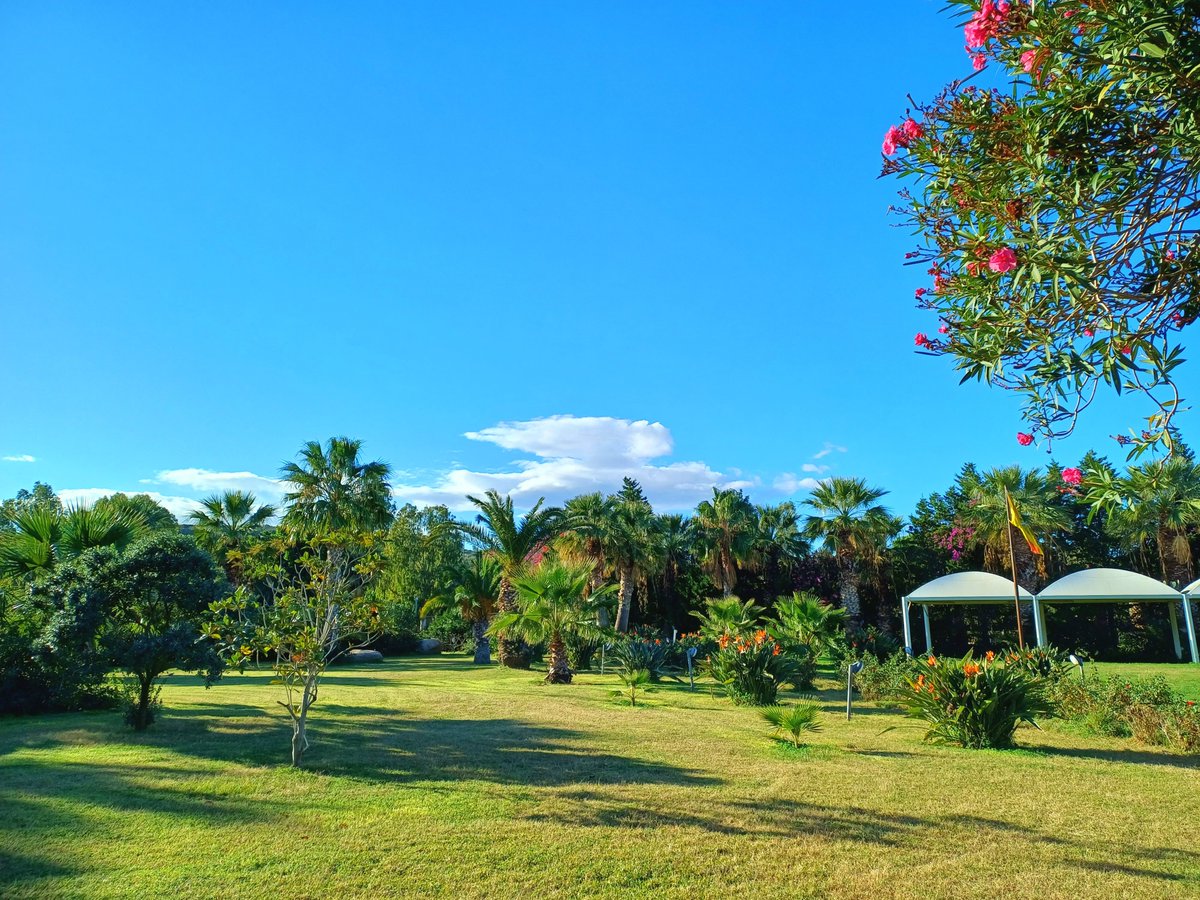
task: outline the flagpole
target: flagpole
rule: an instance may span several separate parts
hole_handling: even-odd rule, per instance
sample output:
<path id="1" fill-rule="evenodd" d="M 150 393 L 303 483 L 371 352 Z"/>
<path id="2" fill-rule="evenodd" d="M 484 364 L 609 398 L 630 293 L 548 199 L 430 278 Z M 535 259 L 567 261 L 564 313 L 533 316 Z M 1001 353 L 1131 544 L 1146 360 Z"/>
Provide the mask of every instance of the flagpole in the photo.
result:
<path id="1" fill-rule="evenodd" d="M 1006 501 L 1006 514 L 1008 538 L 1010 555 L 1010 564 L 1013 583 L 1017 633 L 1019 648 L 1023 650 L 1024 646 L 1020 607 L 1020 597 L 1013 534 L 1014 527 L 1011 512 L 1013 508 L 1012 502 L 1006 487 L 1005 491 Z"/>

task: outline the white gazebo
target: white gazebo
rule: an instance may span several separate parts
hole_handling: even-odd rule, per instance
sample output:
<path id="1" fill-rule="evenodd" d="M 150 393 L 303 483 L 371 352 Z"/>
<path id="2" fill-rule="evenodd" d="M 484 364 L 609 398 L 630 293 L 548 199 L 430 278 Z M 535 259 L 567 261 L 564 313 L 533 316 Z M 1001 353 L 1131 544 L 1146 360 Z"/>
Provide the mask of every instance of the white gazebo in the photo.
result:
<path id="1" fill-rule="evenodd" d="M 928 582 L 902 598 L 902 613 L 905 647 L 910 654 L 913 647 L 910 618 L 910 610 L 913 605 L 921 606 L 923 611 L 926 652 L 932 651 L 929 611 L 930 606 L 957 605 L 1013 605 L 1015 601 L 1013 581 L 998 575 L 977 571 L 970 571 L 946 575 Z M 1035 597 L 1028 591 L 1020 587 L 1019 592 L 1021 602 L 1034 603 Z"/>
<path id="2" fill-rule="evenodd" d="M 1200 580 L 1181 592 L 1145 575 L 1120 569 L 1097 568 L 1080 571 L 1064 576 L 1042 590 L 1034 599 L 1035 622 L 1038 646 L 1045 646 L 1048 640 L 1043 605 L 1095 603 L 1167 603 L 1176 654 L 1182 660 L 1183 654 L 1175 605 L 1182 603 L 1192 663 L 1200 662 L 1193 618 L 1184 594 L 1200 587 Z"/>

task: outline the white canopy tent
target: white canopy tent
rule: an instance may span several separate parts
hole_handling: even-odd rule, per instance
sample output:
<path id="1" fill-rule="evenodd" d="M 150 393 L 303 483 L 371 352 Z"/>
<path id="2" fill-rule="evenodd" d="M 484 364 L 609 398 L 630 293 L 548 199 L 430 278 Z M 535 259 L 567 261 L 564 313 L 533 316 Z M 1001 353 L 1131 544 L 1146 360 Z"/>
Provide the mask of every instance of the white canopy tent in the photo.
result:
<path id="1" fill-rule="evenodd" d="M 947 575 L 928 582 L 902 598 L 902 613 L 905 647 L 911 654 L 913 646 L 910 617 L 911 606 L 918 605 L 923 608 L 926 653 L 932 651 L 932 643 L 929 614 L 929 606 L 956 605 L 1014 604 L 1014 590 L 1012 581 L 999 575 L 976 571 L 969 571 Z M 1034 603 L 1034 595 L 1020 587 L 1020 602 Z"/>
<path id="2" fill-rule="evenodd" d="M 1043 605 L 1091 603 L 1167 603 L 1177 657 L 1182 659 L 1183 654 L 1176 610 L 1176 604 L 1182 604 L 1192 662 L 1200 662 L 1193 619 L 1189 604 L 1185 602 L 1184 593 L 1145 575 L 1118 569 L 1098 568 L 1076 572 L 1059 579 L 1041 591 L 1034 599 L 1034 614 L 1038 646 L 1045 646 L 1048 640 Z M 1189 586 L 1189 590 L 1200 586 L 1198 582 Z"/>

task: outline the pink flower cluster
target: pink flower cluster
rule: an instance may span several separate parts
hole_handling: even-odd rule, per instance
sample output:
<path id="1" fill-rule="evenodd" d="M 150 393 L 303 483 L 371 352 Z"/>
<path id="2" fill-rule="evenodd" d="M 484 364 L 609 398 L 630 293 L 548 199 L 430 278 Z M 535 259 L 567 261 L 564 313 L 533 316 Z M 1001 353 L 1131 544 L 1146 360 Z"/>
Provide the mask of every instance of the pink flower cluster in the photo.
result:
<path id="1" fill-rule="evenodd" d="M 1033 441 L 1033 435 L 1028 433 L 1018 432 L 1016 438 L 1019 445 L 1024 446 L 1029 446 Z"/>
<path id="2" fill-rule="evenodd" d="M 982 0 L 980 8 L 964 27 L 964 36 L 968 52 L 976 48 L 984 47 L 998 33 L 1000 29 L 1007 21 L 1010 5 L 1006 0 L 1001 0 L 997 3 L 992 0 Z"/>
<path id="3" fill-rule="evenodd" d="M 1067 485 L 1078 486 L 1082 481 L 1082 473 L 1080 469 L 1076 468 L 1064 468 L 1061 474 L 1062 479 Z"/>
<path id="4" fill-rule="evenodd" d="M 928 348 L 933 348 L 933 342 L 928 338 L 926 334 L 922 332 L 918 332 L 914 339 L 914 343 L 917 347 Z"/>
<path id="5" fill-rule="evenodd" d="M 1017 258 L 1015 253 L 1011 248 L 1005 247 L 994 252 L 990 257 L 988 261 L 988 268 L 993 272 L 1000 273 L 1004 273 L 1014 269 L 1017 265 Z"/>
<path id="6" fill-rule="evenodd" d="M 900 126 L 891 125 L 885 134 L 882 146 L 883 153 L 889 156 L 895 153 L 898 148 L 908 148 L 913 141 L 923 136 L 924 132 L 924 127 L 909 116 Z"/>

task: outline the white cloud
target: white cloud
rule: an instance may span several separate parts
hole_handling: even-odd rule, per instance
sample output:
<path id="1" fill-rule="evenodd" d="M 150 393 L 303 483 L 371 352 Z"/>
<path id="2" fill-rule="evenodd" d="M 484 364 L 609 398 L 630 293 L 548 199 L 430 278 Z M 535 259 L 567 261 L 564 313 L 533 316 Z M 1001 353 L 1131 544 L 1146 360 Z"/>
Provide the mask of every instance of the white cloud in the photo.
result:
<path id="1" fill-rule="evenodd" d="M 65 505 L 77 504 L 87 506 L 104 497 L 119 493 L 124 493 L 131 496 L 137 494 L 146 494 L 153 500 L 168 509 L 180 522 L 185 522 L 188 514 L 200 506 L 199 501 L 191 498 L 176 496 L 168 496 L 154 491 L 132 490 L 121 491 L 109 488 L 79 488 L 59 490 L 57 494 Z"/>
<path id="2" fill-rule="evenodd" d="M 835 452 L 839 453 L 843 453 L 847 452 L 847 448 L 843 446 L 837 445 L 830 442 L 826 441 L 822 449 L 813 455 L 812 459 L 821 459 Z"/>
<path id="3" fill-rule="evenodd" d="M 773 481 L 772 486 L 777 492 L 789 495 L 804 491 L 809 491 L 819 486 L 821 481 L 810 477 L 801 478 L 794 473 L 785 472 L 776 477 Z"/>
<path id="4" fill-rule="evenodd" d="M 2 460 L 6 462 L 25 463 L 33 463 L 37 461 L 35 456 L 27 454 L 22 454 L 18 455 L 11 455 L 2 457 Z"/>
<path id="5" fill-rule="evenodd" d="M 464 435 L 470 440 L 487 442 L 528 455 L 514 460 L 504 471 L 485 472 L 457 466 L 427 484 L 403 484 L 393 488 L 398 501 L 422 504 L 444 504 L 454 510 L 472 509 L 465 495 L 478 495 L 489 489 L 512 495 L 516 504 L 528 506 L 544 495 L 553 504 L 583 492 L 618 490 L 624 475 L 637 479 L 652 502 L 661 509 L 687 509 L 711 494 L 713 488 L 754 488 L 762 485 L 759 479 L 746 479 L 736 469 L 724 474 L 697 460 L 655 464 L 675 449 L 671 433 L 662 423 L 606 417 L 581 417 L 558 415 L 539 419 L 503 423 Z"/>
<path id="6" fill-rule="evenodd" d="M 819 465 L 810 463 L 806 463 L 801 465 L 801 470 L 806 473 L 819 474 L 823 474 L 829 471 L 831 467 L 827 465 Z"/>
<path id="7" fill-rule="evenodd" d="M 167 484 L 186 488 L 209 495 L 229 490 L 240 490 L 252 492 L 260 502 L 278 502 L 286 491 L 286 485 L 281 480 L 259 475 L 248 471 L 238 472 L 219 472 L 198 468 L 185 468 L 160 471 L 154 479 L 144 479 L 141 484 Z"/>

